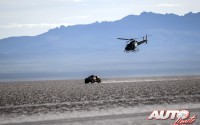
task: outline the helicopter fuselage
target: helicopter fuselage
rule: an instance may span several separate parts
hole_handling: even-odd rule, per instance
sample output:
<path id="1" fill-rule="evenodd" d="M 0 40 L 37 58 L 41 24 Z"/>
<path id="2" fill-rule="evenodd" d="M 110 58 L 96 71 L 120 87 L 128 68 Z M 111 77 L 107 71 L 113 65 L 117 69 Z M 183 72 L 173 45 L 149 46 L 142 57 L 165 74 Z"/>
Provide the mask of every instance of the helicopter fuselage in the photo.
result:
<path id="1" fill-rule="evenodd" d="M 131 51 L 136 52 L 138 50 L 137 47 L 138 45 L 136 41 L 132 41 L 134 42 L 130 42 L 130 43 L 126 45 L 125 50 L 126 52 Z"/>

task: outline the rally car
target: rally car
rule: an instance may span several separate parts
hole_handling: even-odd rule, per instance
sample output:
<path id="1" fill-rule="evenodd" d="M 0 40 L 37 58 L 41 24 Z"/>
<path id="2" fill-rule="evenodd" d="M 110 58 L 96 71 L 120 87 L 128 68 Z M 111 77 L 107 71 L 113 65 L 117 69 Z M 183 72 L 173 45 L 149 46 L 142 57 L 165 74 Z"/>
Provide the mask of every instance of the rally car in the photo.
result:
<path id="1" fill-rule="evenodd" d="M 93 83 L 98 82 L 96 83 L 101 83 L 101 78 L 97 76 L 93 75 L 90 76 L 86 78 L 85 79 L 85 84 L 89 83 L 89 82 Z"/>

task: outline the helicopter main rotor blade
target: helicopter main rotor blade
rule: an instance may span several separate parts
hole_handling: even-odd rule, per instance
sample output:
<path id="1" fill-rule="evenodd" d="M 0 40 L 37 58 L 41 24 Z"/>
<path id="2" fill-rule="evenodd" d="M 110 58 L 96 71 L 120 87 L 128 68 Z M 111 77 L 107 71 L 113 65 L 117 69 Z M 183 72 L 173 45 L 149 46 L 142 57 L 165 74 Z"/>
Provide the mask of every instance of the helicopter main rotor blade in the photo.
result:
<path id="1" fill-rule="evenodd" d="M 137 38 L 133 38 L 136 39 L 140 39 L 144 37 L 139 37 Z"/>
<path id="2" fill-rule="evenodd" d="M 121 38 L 117 38 L 117 39 L 124 40 L 131 40 L 129 39 Z"/>

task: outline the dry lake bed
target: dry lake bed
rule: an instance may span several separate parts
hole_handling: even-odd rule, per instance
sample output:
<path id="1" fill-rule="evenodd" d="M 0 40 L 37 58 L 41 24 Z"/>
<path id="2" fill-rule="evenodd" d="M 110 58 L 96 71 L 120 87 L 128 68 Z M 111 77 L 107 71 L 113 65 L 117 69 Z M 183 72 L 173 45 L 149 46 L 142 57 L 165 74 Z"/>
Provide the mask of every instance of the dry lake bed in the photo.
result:
<path id="1" fill-rule="evenodd" d="M 107 124 L 116 125 L 160 125 L 160 124 L 164 125 L 173 124 L 173 120 L 164 120 L 166 121 L 154 120 L 150 121 L 146 119 L 150 114 L 154 110 L 162 109 L 171 110 L 184 109 L 189 111 L 193 114 L 197 115 L 197 119 L 194 124 L 199 125 L 200 121 L 198 119 L 200 116 L 200 76 L 175 76 L 171 77 L 148 77 L 126 78 L 103 79 L 102 83 L 88 84 L 84 84 L 84 81 L 80 80 L 55 80 L 33 81 L 4 82 L 0 82 L 0 124 L 20 124 L 41 125 L 39 124 L 70 125 L 109 125 Z"/>

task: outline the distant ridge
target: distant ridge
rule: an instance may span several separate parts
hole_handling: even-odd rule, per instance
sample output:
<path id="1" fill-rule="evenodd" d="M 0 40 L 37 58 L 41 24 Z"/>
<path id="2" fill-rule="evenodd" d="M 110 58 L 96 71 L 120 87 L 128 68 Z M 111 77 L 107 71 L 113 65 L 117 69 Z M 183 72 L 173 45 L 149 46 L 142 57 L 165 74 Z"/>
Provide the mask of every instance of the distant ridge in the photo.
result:
<path id="1" fill-rule="evenodd" d="M 139 15 L 129 15 L 119 20 L 115 21 L 108 21 L 96 22 L 89 24 L 80 24 L 69 26 L 66 27 L 62 25 L 59 27 L 52 29 L 51 28 L 48 32 L 40 34 L 45 34 L 49 32 L 54 31 L 54 30 L 59 32 L 59 30 L 61 31 L 67 28 L 68 30 L 77 28 L 83 26 L 93 26 L 103 24 L 112 23 L 116 23 L 123 22 L 121 23 L 128 21 L 128 22 L 134 24 L 139 27 L 137 23 L 153 24 L 153 25 L 157 27 L 161 26 L 163 25 L 158 25 L 155 23 L 163 24 L 164 27 L 166 27 L 168 26 L 164 24 L 167 22 L 169 23 L 168 25 L 173 24 L 175 25 L 179 21 L 178 25 L 188 26 L 184 28 L 189 28 L 189 26 L 193 26 L 195 26 L 195 25 L 189 24 L 185 25 L 184 23 L 187 23 L 192 22 L 196 24 L 197 27 L 192 27 L 194 30 L 200 27 L 197 23 L 200 21 L 200 12 L 196 13 L 194 13 L 190 12 L 182 16 L 177 15 L 172 13 L 161 14 L 150 12 L 143 12 Z M 11 38 L 19 38 L 20 36 L 16 37 L 8 37 Z M 148 26 L 146 27 L 142 26 L 142 28 L 148 28 Z M 177 21 L 175 22 L 168 22 L 169 21 Z M 132 22 L 130 22 L 134 20 L 135 20 L 134 23 Z M 154 21 L 155 22 L 150 22 L 150 21 Z M 8 38 L 5 38 L 2 40 L 6 39 Z M 40 35 L 36 35 L 39 36 L 41 36 Z M 172 28 L 171 26 L 170 28 Z"/>

